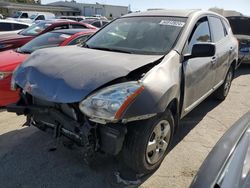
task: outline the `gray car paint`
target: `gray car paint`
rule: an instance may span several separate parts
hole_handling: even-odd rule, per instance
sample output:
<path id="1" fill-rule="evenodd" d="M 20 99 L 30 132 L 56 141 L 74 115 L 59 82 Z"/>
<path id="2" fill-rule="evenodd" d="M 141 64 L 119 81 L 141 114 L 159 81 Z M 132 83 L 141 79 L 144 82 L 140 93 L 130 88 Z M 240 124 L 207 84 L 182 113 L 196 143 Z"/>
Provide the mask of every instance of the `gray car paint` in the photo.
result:
<path id="1" fill-rule="evenodd" d="M 223 135 L 204 161 L 189 188 L 201 188 L 199 187 L 208 188 L 214 187 L 229 188 L 246 188 L 250 186 L 250 123 L 250 111 L 243 116 Z"/>
<path id="2" fill-rule="evenodd" d="M 168 105 L 173 101 L 177 101 L 178 107 L 181 100 L 181 94 L 183 91 L 184 97 L 183 107 L 182 105 L 180 117 L 184 116 L 200 103 L 222 84 L 226 74 L 233 62 L 238 60 L 237 56 L 238 52 L 237 42 L 232 37 L 232 32 L 226 41 L 224 41 L 225 45 L 233 46 L 233 55 L 222 63 L 222 65 L 211 65 L 212 57 L 206 57 L 207 61 L 204 63 L 204 58 L 196 58 L 183 62 L 183 50 L 187 40 L 194 26 L 199 19 L 205 16 L 215 16 L 221 19 L 226 19 L 217 14 L 209 12 L 191 10 L 193 11 L 152 11 L 145 13 L 138 13 L 125 16 L 125 17 L 142 16 L 186 16 L 188 19 L 173 49 L 163 58 L 161 62 L 150 70 L 141 80 L 145 89 L 127 109 L 122 118 L 131 118 L 148 114 L 164 112 Z M 26 84 L 39 86 L 37 90 L 32 88 L 31 94 L 50 101 L 66 103 L 71 102 L 79 102 L 92 91 L 104 84 L 115 79 L 125 76 L 131 71 L 160 59 L 160 56 L 153 56 L 125 54 L 114 52 L 103 52 L 99 50 L 86 49 L 76 50 L 72 48 L 39 50 L 26 61 L 16 73 L 16 83 L 24 89 Z M 55 82 L 52 84 L 41 83 L 44 78 L 49 82 Z M 219 66 L 221 67 L 221 72 L 216 71 Z M 35 74 L 42 76 L 37 80 Z M 215 81 L 215 76 L 219 74 L 221 75 Z M 204 76 L 204 74 L 213 74 L 209 76 Z M 184 92 L 181 87 L 184 83 Z M 71 68 L 72 62 L 75 67 Z M 191 94 L 195 92 L 195 96 Z M 143 108 L 140 107 L 143 103 Z"/>

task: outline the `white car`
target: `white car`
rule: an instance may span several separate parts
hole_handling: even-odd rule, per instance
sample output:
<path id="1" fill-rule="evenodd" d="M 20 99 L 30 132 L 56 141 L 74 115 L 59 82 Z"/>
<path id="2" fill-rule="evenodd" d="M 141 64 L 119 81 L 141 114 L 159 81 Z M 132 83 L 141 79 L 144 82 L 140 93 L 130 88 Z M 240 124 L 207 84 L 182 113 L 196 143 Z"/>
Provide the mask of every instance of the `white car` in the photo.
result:
<path id="1" fill-rule="evenodd" d="M 10 20 L 13 20 L 22 22 L 31 23 L 38 21 L 51 19 L 55 19 L 55 14 L 48 12 L 40 12 L 24 11 L 20 11 L 16 12 L 13 16 L 14 17 L 8 18 L 6 19 Z"/>
<path id="2" fill-rule="evenodd" d="M 11 20 L 0 20 L 0 35 L 4 34 L 17 33 L 26 28 L 30 26 L 32 24 L 27 23 L 19 22 Z"/>

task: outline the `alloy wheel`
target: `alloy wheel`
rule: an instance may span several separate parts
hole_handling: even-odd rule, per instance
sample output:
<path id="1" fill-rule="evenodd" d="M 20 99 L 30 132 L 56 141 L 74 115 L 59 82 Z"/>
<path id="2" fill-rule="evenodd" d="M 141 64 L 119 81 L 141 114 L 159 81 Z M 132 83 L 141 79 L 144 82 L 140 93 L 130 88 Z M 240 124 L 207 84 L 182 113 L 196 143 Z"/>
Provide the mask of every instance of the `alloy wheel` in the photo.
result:
<path id="1" fill-rule="evenodd" d="M 153 132 L 152 132 L 150 137 L 148 143 L 146 151 L 146 159 L 148 163 L 152 165 L 155 164 L 163 158 L 166 151 L 168 147 L 171 135 L 171 128 L 169 122 L 166 120 L 161 120 L 154 128 Z"/>

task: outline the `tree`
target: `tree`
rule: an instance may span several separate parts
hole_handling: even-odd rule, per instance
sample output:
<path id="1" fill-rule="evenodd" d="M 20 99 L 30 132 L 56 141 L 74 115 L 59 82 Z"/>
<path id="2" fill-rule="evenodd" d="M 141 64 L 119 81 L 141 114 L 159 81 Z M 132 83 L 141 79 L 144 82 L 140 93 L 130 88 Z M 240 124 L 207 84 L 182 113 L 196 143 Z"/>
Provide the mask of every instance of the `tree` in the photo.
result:
<path id="1" fill-rule="evenodd" d="M 33 4 L 41 4 L 41 0 L 9 0 L 8 2 L 20 3 Z"/>

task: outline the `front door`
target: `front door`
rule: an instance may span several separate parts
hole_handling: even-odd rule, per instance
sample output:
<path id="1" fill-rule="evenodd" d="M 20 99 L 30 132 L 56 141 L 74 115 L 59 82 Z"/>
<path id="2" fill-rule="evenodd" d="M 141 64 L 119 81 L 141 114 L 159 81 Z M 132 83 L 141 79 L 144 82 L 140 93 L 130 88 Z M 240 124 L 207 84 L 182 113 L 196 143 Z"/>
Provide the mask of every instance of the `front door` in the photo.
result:
<path id="1" fill-rule="evenodd" d="M 214 86 L 215 76 L 215 72 L 214 61 L 216 57 L 199 57 L 197 58 L 192 58 L 188 60 L 183 62 L 184 80 L 184 92 L 183 111 L 184 109 L 183 115 L 187 114 L 190 111 L 205 97 Z M 184 50 L 184 54 L 191 54 L 192 49 L 193 45 L 198 43 L 205 42 L 212 42 L 211 36 L 210 29 L 207 17 L 202 17 L 196 24 L 194 28 L 190 37 L 187 42 Z"/>

